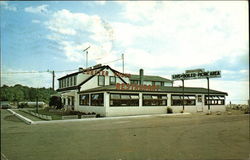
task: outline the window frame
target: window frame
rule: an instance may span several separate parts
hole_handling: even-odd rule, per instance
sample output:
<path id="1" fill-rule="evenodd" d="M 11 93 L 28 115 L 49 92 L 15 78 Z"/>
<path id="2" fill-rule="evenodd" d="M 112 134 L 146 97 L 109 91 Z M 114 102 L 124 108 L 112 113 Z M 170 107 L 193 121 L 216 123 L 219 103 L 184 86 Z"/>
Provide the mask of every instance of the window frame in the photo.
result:
<path id="1" fill-rule="evenodd" d="M 105 76 L 101 75 L 98 75 L 98 86 L 105 86 Z M 100 77 L 103 77 L 103 85 L 100 85 Z"/>
<path id="2" fill-rule="evenodd" d="M 168 98 L 167 94 L 142 94 L 142 106 L 145 107 L 149 106 L 150 107 L 158 107 L 167 106 L 168 102 Z M 166 98 L 161 98 L 164 96 Z M 149 98 L 150 97 L 152 98 Z"/>
<path id="3" fill-rule="evenodd" d="M 225 105 L 225 96 L 223 95 L 209 95 L 210 99 L 209 97 L 209 103 L 210 101 L 209 105 Z M 205 105 L 208 105 L 208 95 L 206 95 L 204 96 L 205 100 Z"/>
<path id="4" fill-rule="evenodd" d="M 79 97 L 79 105 L 86 106 L 90 106 L 90 99 L 89 101 L 90 97 L 89 99 L 90 95 L 88 94 L 80 94 Z M 87 98 L 86 99 L 87 103 L 80 103 L 82 102 L 81 99 L 82 101 L 82 96 L 86 96 Z"/>
<path id="5" fill-rule="evenodd" d="M 110 93 L 109 104 L 110 107 L 139 107 L 139 99 L 140 99 L 139 94 L 136 94 L 132 93 L 134 94 L 124 93 Z M 118 97 L 120 98 L 112 98 L 112 95 L 119 95 Z M 129 96 L 129 100 L 128 98 L 125 99 L 121 97 L 124 96 L 123 97 L 125 96 Z M 132 97 L 133 96 L 137 96 L 139 98 Z M 120 104 L 117 105 L 117 102 L 118 104 L 120 100 Z M 128 103 L 125 103 L 126 102 Z"/>
<path id="6" fill-rule="evenodd" d="M 110 85 L 112 85 L 116 84 L 116 76 L 111 76 L 110 75 L 109 80 Z M 113 83 L 111 83 L 111 79 L 114 78 L 115 82 Z"/>
<path id="7" fill-rule="evenodd" d="M 186 106 L 196 106 L 196 98 L 191 98 L 190 100 L 189 96 L 192 97 L 196 97 L 196 95 L 184 95 L 184 102 L 183 99 L 183 95 L 181 94 L 172 94 L 171 97 L 171 106 L 182 106 L 184 104 Z M 175 98 L 173 100 L 173 96 L 174 97 L 179 97 L 179 99 L 175 99 Z"/>
<path id="8" fill-rule="evenodd" d="M 94 94 L 90 94 L 90 106 L 97 107 L 104 107 L 104 93 L 92 93 Z M 102 101 L 101 103 L 97 105 L 93 105 L 93 101 L 94 99 L 92 98 L 96 95 L 103 95 L 100 97 L 102 97 L 100 100 L 98 99 L 94 101 Z"/>

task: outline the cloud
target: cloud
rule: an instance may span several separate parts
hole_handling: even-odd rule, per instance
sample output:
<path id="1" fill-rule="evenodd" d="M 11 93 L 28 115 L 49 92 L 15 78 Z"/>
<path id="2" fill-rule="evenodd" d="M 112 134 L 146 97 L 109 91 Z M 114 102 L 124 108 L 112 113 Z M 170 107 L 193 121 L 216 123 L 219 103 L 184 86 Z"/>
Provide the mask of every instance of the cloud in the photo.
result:
<path id="1" fill-rule="evenodd" d="M 248 6 L 246 2 L 218 2 L 172 2 L 168 1 L 162 2 L 136 2 L 119 2 L 124 9 L 121 15 L 128 19 L 128 22 L 114 23 L 113 22 L 115 38 L 123 47 L 133 51 L 133 53 L 127 53 L 131 57 L 132 55 L 137 57 L 138 59 L 133 58 L 132 65 L 136 65 L 140 59 L 140 57 L 143 57 L 143 61 L 139 65 L 146 66 L 153 59 L 158 63 L 155 65 L 149 65 L 155 68 L 160 66 L 165 67 L 188 67 L 209 64 L 229 56 L 233 64 L 234 59 L 249 52 L 248 47 L 249 38 L 248 37 Z M 136 49 L 138 53 L 134 52 Z"/>
<path id="2" fill-rule="evenodd" d="M 32 7 L 27 7 L 24 9 L 26 12 L 33 13 L 47 13 L 48 11 L 48 5 L 39 5 L 41 6 L 34 7 L 30 6 Z"/>
<path id="3" fill-rule="evenodd" d="M 89 46 L 91 46 L 89 50 L 88 49 L 89 55 L 89 60 L 92 60 L 96 62 L 100 62 L 100 57 L 107 57 L 111 58 L 115 56 L 111 55 L 113 44 L 113 30 L 109 23 L 108 23 L 98 16 L 96 15 L 90 16 L 86 14 L 82 13 L 73 13 L 68 10 L 64 9 L 53 13 L 49 21 L 45 22 L 46 27 L 52 32 L 47 36 L 49 40 L 55 41 L 59 44 L 59 48 L 63 51 L 68 60 L 78 62 L 82 61 L 86 58 L 83 56 L 83 50 Z"/>
<path id="4" fill-rule="evenodd" d="M 16 11 L 18 9 L 16 7 L 12 6 L 11 6 L 5 1 L 1 1 L 0 3 L 1 9 L 3 6 L 4 9 L 12 11 Z"/>

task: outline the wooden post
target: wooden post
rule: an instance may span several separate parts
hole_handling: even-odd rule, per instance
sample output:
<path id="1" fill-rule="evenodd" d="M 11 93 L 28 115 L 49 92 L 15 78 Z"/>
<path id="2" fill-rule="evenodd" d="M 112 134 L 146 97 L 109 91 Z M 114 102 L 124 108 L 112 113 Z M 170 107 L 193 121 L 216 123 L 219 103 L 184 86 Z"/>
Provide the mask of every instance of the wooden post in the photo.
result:
<path id="1" fill-rule="evenodd" d="M 183 98 L 182 96 L 183 100 L 182 98 L 183 110 L 184 113 L 184 79 L 182 79 L 182 91 L 183 93 L 182 94 Z"/>
<path id="2" fill-rule="evenodd" d="M 208 101 L 207 99 L 208 103 L 207 102 L 208 106 L 208 113 L 210 114 L 211 113 L 210 106 L 210 90 L 209 81 L 209 77 L 207 77 L 208 89 Z"/>

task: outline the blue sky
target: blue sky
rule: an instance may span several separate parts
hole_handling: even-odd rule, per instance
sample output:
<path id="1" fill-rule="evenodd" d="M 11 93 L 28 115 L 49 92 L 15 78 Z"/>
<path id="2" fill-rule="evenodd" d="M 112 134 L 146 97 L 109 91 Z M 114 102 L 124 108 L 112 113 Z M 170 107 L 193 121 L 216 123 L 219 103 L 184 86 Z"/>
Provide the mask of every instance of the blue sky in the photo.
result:
<path id="1" fill-rule="evenodd" d="M 80 67 L 85 67 L 85 54 L 81 51 L 89 46 L 89 65 L 102 64 L 121 58 L 121 53 L 125 54 L 125 73 L 138 73 L 140 68 L 144 69 L 145 74 L 152 75 L 158 75 L 168 78 L 173 74 L 183 73 L 186 69 L 203 68 L 207 70 L 222 70 L 222 78 L 211 79 L 211 88 L 228 92 L 228 100 L 239 103 L 245 103 L 249 96 L 248 90 L 249 82 L 249 67 L 248 6 L 247 1 L 189 1 L 185 2 L 161 1 L 138 2 L 128 1 L 121 2 L 117 1 L 76 1 L 72 2 L 40 1 L 17 2 L 1 1 L 1 52 L 2 84 L 13 85 L 17 83 L 34 87 L 51 87 L 51 73 L 21 74 L 3 74 L 7 72 L 18 72 L 54 70 L 59 71 L 76 69 Z M 185 85 L 197 87 L 206 87 L 206 80 L 188 80 Z M 122 71 L 121 60 L 107 64 L 116 69 Z M 56 78 L 65 75 L 69 72 L 56 72 Z M 174 83 L 177 87 L 181 82 L 177 81 Z"/>

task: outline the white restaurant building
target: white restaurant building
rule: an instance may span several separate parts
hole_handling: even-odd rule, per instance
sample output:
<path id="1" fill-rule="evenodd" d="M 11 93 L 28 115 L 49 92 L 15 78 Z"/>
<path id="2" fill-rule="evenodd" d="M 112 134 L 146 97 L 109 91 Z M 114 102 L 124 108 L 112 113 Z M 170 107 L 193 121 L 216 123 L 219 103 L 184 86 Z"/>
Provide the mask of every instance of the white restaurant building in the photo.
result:
<path id="1" fill-rule="evenodd" d="M 144 75 L 141 68 L 139 75 L 124 74 L 117 71 L 108 66 L 98 65 L 87 69 L 79 68 L 79 72 L 72 73 L 59 78 L 59 89 L 57 89 L 61 96 L 64 106 L 70 109 L 87 113 L 91 113 L 94 112 L 103 116 L 141 115 L 146 114 L 162 114 L 167 113 L 167 107 L 172 108 L 173 112 L 180 113 L 183 109 L 183 87 L 173 87 L 173 81 L 159 76 L 152 76 Z M 184 112 L 208 112 L 208 89 L 204 88 L 188 87 L 184 87 Z M 219 111 L 224 112 L 225 110 L 225 97 L 227 93 L 210 89 L 209 100 L 211 112 Z"/>

